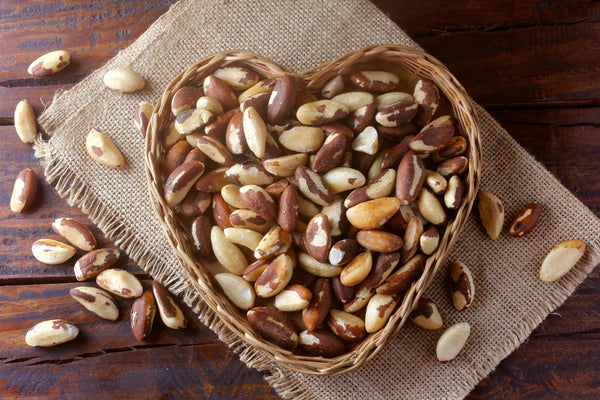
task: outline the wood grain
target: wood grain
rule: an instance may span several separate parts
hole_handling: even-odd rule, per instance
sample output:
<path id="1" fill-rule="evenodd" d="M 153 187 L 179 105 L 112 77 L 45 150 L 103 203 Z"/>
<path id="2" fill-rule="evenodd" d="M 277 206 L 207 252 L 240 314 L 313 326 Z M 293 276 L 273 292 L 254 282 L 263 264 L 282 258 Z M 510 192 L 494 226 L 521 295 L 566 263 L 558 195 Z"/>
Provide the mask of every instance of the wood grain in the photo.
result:
<path id="1" fill-rule="evenodd" d="M 103 246 L 114 246 L 79 209 L 70 206 L 42 181 L 37 206 L 23 215 L 12 214 L 7 207 L 0 207 L 0 376 L 0 398 L 61 398 L 234 399 L 279 399 L 257 371 L 249 369 L 208 329 L 196 322 L 183 331 L 171 331 L 158 322 L 148 342 L 138 343 L 129 328 L 129 300 L 118 300 L 122 315 L 117 322 L 102 321 L 68 297 L 68 289 L 76 285 L 72 269 L 75 258 L 61 266 L 43 266 L 31 256 L 30 243 L 42 237 L 57 237 L 49 226 L 56 217 L 67 216 L 79 219 L 91 228 Z M 462 0 L 451 2 L 436 0 L 411 1 L 377 0 L 375 4 L 424 48 L 447 65 L 474 98 L 489 111 L 511 135 L 599 217 L 600 213 L 600 178 L 598 173 L 600 148 L 600 74 L 597 67 L 600 56 L 600 2 L 579 1 L 569 2 L 525 0 L 519 2 Z M 23 97 L 30 101 L 39 115 L 58 91 L 71 88 L 142 34 L 175 0 L 152 0 L 33 2 L 4 0 L 0 5 L 0 200 L 7 206 L 15 176 L 25 167 L 32 167 L 41 178 L 43 174 L 30 146 L 19 142 L 12 125 L 14 108 Z M 590 399 L 600 397 L 600 320 L 596 309 L 600 299 L 600 272 L 596 269 L 565 303 L 540 324 L 529 339 L 499 365 L 495 371 L 474 389 L 467 399 Z M 24 332 L 35 323 L 59 314 L 75 321 L 83 332 L 75 342 L 50 349 L 30 348 L 24 344 Z M 58 75 L 36 80 L 25 72 L 29 63 L 43 53 L 59 48 L 69 49 L 74 55 L 74 63 Z M 118 265 L 135 273 L 148 285 L 148 276 L 125 256 Z"/>

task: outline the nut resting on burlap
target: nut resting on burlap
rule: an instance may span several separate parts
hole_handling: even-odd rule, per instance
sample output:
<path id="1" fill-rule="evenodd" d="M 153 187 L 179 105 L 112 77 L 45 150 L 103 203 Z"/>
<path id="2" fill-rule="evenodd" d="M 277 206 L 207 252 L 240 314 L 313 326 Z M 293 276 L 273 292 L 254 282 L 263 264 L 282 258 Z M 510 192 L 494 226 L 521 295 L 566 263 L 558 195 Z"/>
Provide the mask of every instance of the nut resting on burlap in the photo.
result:
<path id="1" fill-rule="evenodd" d="M 493 192 L 502 199 L 507 210 L 518 210 L 533 200 L 542 204 L 542 216 L 535 230 L 523 238 L 511 237 L 504 232 L 497 240 L 490 240 L 472 214 L 447 261 L 460 260 L 470 267 L 477 289 L 477 297 L 470 307 L 459 314 L 454 310 L 446 285 L 446 268 L 440 271 L 425 294 L 436 302 L 444 319 L 444 328 L 463 320 L 471 325 L 471 335 L 461 354 L 450 363 L 439 363 L 435 356 L 435 344 L 441 332 L 424 330 L 406 323 L 386 348 L 363 366 L 345 374 L 324 377 L 304 375 L 280 368 L 233 336 L 204 304 L 199 303 L 156 217 L 147 190 L 144 160 L 144 142 L 133 124 L 134 109 L 142 101 L 154 103 L 171 80 L 187 66 L 203 56 L 232 49 L 246 49 L 271 59 L 292 71 L 301 71 L 368 45 L 389 43 L 418 46 L 369 1 L 353 0 L 344 2 L 344 7 L 333 1 L 207 1 L 181 0 L 159 19 L 135 42 L 74 88 L 58 96 L 38 121 L 50 137 L 49 141 L 36 141 L 36 155 L 45 167 L 46 178 L 61 196 L 90 215 L 91 219 L 133 259 L 173 293 L 181 295 L 202 321 L 236 352 L 245 363 L 266 372 L 268 382 L 284 397 L 302 399 L 462 398 L 504 358 L 513 351 L 550 312 L 562 303 L 600 260 L 600 221 L 522 148 L 482 109 L 478 108 L 483 144 L 483 166 L 481 188 Z M 574 269 L 559 281 L 549 284 L 538 280 L 539 267 L 546 253 L 559 242 L 574 238 L 582 240 L 589 246 L 584 256 Z M 93 128 L 106 132 L 123 153 L 125 164 L 119 171 L 92 162 L 85 151 L 85 134 Z M 104 86 L 102 79 L 105 72 L 116 67 L 130 67 L 147 79 L 145 89 L 133 94 L 116 93 Z"/>

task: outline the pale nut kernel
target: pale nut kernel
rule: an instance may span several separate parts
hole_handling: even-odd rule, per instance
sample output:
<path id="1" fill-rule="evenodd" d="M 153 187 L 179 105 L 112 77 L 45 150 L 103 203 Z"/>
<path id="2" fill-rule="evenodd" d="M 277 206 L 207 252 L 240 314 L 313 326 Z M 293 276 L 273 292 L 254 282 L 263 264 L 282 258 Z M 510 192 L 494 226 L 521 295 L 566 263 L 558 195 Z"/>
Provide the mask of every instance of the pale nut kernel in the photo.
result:
<path id="1" fill-rule="evenodd" d="M 435 226 L 432 225 L 421 235 L 419 240 L 420 244 L 420 250 L 426 255 L 430 255 L 434 253 L 437 248 L 439 244 L 439 233 Z"/>
<path id="2" fill-rule="evenodd" d="M 227 184 L 221 188 L 220 192 L 223 199 L 230 205 L 235 208 L 240 209 L 240 208 L 244 209 L 249 208 L 242 199 L 239 193 L 240 186 L 233 184 Z"/>
<path id="3" fill-rule="evenodd" d="M 138 341 L 143 341 L 150 335 L 152 328 L 156 312 L 156 303 L 152 291 L 146 289 L 142 295 L 133 302 L 130 315 L 132 332 Z"/>
<path id="4" fill-rule="evenodd" d="M 258 232 L 249 229 L 239 228 L 229 227 L 231 228 L 225 228 L 224 231 L 225 236 L 233 243 L 245 247 L 254 252 L 256 248 L 264 236 Z"/>
<path id="5" fill-rule="evenodd" d="M 30 64 L 27 71 L 31 75 L 37 77 L 41 77 L 53 74 L 65 68 L 70 64 L 71 54 L 64 50 L 56 50 L 42 55 Z"/>
<path id="6" fill-rule="evenodd" d="M 124 159 L 122 154 L 115 144 L 107 134 L 96 129 L 92 128 L 86 138 L 86 150 L 91 158 L 101 164 L 111 168 L 122 168 L 124 165 Z"/>
<path id="7" fill-rule="evenodd" d="M 123 93 L 134 93 L 144 88 L 145 84 L 145 80 L 139 73 L 129 68 L 118 68 L 107 71 L 102 78 L 104 83 L 109 89 Z"/>
<path id="8" fill-rule="evenodd" d="M 412 102 L 416 100 L 408 93 L 396 91 L 392 91 L 378 95 L 375 99 L 376 107 L 378 111 L 393 104 L 398 103 L 403 101 L 406 102 Z"/>
<path id="9" fill-rule="evenodd" d="M 574 267 L 584 254 L 586 249 L 586 244 L 580 240 L 568 240 L 557 245 L 547 254 L 542 263 L 539 276 L 543 282 L 552 282 L 559 279 L 570 271 Z"/>
<path id="10" fill-rule="evenodd" d="M 378 144 L 378 134 L 376 129 L 372 126 L 367 126 L 364 130 L 357 135 L 352 142 L 352 149 L 355 151 L 364 153 L 369 155 L 373 155 L 377 153 L 379 147 Z"/>
<path id="11" fill-rule="evenodd" d="M 399 301 L 399 297 L 390 295 L 375 294 L 370 299 L 367 305 L 365 316 L 365 330 L 369 333 L 373 333 L 379 331 L 387 322 Z"/>
<path id="12" fill-rule="evenodd" d="M 370 274 L 373 264 L 372 252 L 363 252 L 354 257 L 343 269 L 340 274 L 340 280 L 343 285 L 348 286 L 355 286 L 362 282 Z"/>
<path id="13" fill-rule="evenodd" d="M 464 184 L 458 175 L 453 175 L 449 180 L 447 189 L 444 195 L 444 204 L 448 209 L 453 210 L 458 209 L 458 208 L 462 202 L 466 189 Z"/>
<path id="14" fill-rule="evenodd" d="M 475 293 L 474 279 L 468 267 L 463 262 L 456 261 L 451 264 L 449 272 L 449 276 L 450 290 L 454 307 L 458 312 L 467 308 L 472 304 Z"/>
<path id="15" fill-rule="evenodd" d="M 438 199 L 430 190 L 423 188 L 421 191 L 417 200 L 417 204 L 420 215 L 426 220 L 434 225 L 443 225 L 447 220 L 446 214 L 443 207 L 441 203 Z"/>
<path id="16" fill-rule="evenodd" d="M 357 188 L 362 186 L 365 184 L 366 180 L 365 176 L 359 171 L 355 169 L 346 167 L 335 167 L 323 174 L 322 178 L 328 187 L 331 194 L 333 195 Z"/>
<path id="17" fill-rule="evenodd" d="M 62 242 L 52 239 L 39 239 L 33 243 L 31 249 L 34 256 L 37 260 L 45 264 L 54 265 L 61 264 L 67 261 L 75 254 L 76 250 L 75 248 Z"/>
<path id="18" fill-rule="evenodd" d="M 79 331 L 76 326 L 62 319 L 53 319 L 37 323 L 35 326 L 28 330 L 25 336 L 25 341 L 27 345 L 35 347 L 49 347 L 65 343 L 75 339 L 78 335 Z"/>
<path id="19" fill-rule="evenodd" d="M 353 113 L 365 106 L 374 103 L 375 97 L 371 93 L 358 91 L 352 91 L 339 94 L 331 99 L 345 105 L 349 111 L 349 112 Z"/>
<path id="20" fill-rule="evenodd" d="M 268 133 L 266 125 L 259 113 L 254 107 L 248 107 L 243 113 L 243 127 L 244 137 L 247 145 L 257 158 L 263 158 L 265 154 L 266 144 Z"/>
<path id="21" fill-rule="evenodd" d="M 331 227 L 331 236 L 335 237 L 341 235 L 346 232 L 349 226 L 346 216 L 346 209 L 343 204 L 344 199 L 341 197 L 337 197 L 331 204 L 322 208 L 321 213 L 327 216 L 329 223 Z"/>
<path id="22" fill-rule="evenodd" d="M 375 289 L 368 287 L 363 283 L 357 286 L 354 291 L 354 294 L 351 300 L 343 304 L 343 311 L 350 313 L 354 313 L 360 310 L 367 305 L 372 296 L 375 294 Z"/>
<path id="23" fill-rule="evenodd" d="M 479 190 L 477 198 L 478 198 L 478 209 L 480 220 L 488 235 L 491 239 L 495 239 L 499 237 L 503 227 L 505 214 L 503 203 L 497 196 L 489 192 L 483 190 Z"/>
<path id="24" fill-rule="evenodd" d="M 120 254 L 119 249 L 107 248 L 103 248 L 89 252 L 77 260 L 74 266 L 74 270 L 75 276 L 78 281 L 84 281 L 95 276 L 105 269 L 115 264 L 119 260 Z"/>
<path id="25" fill-rule="evenodd" d="M 346 217 L 351 224 L 359 229 L 376 229 L 382 226 L 393 216 L 397 213 L 401 205 L 401 201 L 394 197 L 383 197 L 360 203 L 350 208 L 346 212 Z"/>
<path id="26" fill-rule="evenodd" d="M 287 312 L 300 311 L 307 307 L 312 297 L 312 292 L 304 286 L 297 284 L 293 284 L 286 287 L 286 288 L 276 295 L 275 299 L 274 306 L 281 311 Z"/>
<path id="27" fill-rule="evenodd" d="M 164 286 L 157 281 L 153 281 L 152 286 L 153 292 L 159 313 L 161 319 L 166 326 L 171 329 L 182 329 L 186 327 L 188 322 L 186 317 L 183 313 L 181 309 L 169 293 L 164 287 Z"/>
<path id="28" fill-rule="evenodd" d="M 227 182 L 236 184 L 241 186 L 248 185 L 268 185 L 274 182 L 274 177 L 266 171 L 262 165 L 257 163 L 248 163 L 244 164 L 234 164 L 225 171 L 224 177 Z"/>
<path id="29" fill-rule="evenodd" d="M 445 177 L 435 171 L 429 170 L 425 170 L 426 176 L 425 182 L 432 192 L 438 195 L 445 193 L 448 186 L 448 183 Z"/>
<path id="30" fill-rule="evenodd" d="M 88 310 L 101 317 L 115 322 L 119 316 L 119 310 L 117 304 L 111 295 L 107 292 L 98 288 L 87 286 L 78 286 L 70 289 L 69 293 L 71 297 L 82 305 Z"/>
<path id="31" fill-rule="evenodd" d="M 344 85 L 343 78 L 341 75 L 337 75 L 331 79 L 325 84 L 321 90 L 321 95 L 326 98 L 330 99 L 340 93 L 344 90 Z"/>
<path id="32" fill-rule="evenodd" d="M 310 153 L 318 150 L 324 142 L 325 136 L 324 130 L 319 127 L 307 126 L 295 126 L 282 132 L 279 136 L 279 143 L 284 147 L 289 150 L 300 153 Z"/>
<path id="33" fill-rule="evenodd" d="M 123 298 L 136 298 L 142 295 L 143 291 L 143 288 L 139 280 L 134 275 L 127 271 L 116 268 L 111 268 L 101 271 L 96 277 L 96 284 L 102 288 L 114 294 Z"/>
<path id="34" fill-rule="evenodd" d="M 53 230 L 79 249 L 86 251 L 93 251 L 97 244 L 96 238 L 88 228 L 80 222 L 72 218 L 62 217 L 53 221 L 52 226 Z"/>
<path id="35" fill-rule="evenodd" d="M 251 284 L 240 276 L 227 272 L 214 274 L 215 279 L 218 283 L 226 297 L 237 307 L 242 310 L 248 310 L 254 306 L 256 296 Z"/>
<path id="36" fill-rule="evenodd" d="M 20 172 L 15 181 L 11 195 L 10 202 L 10 208 L 12 212 L 20 213 L 29 209 L 35 202 L 37 196 L 38 186 L 38 180 L 34 171 L 29 168 L 25 168 Z"/>
<path id="37" fill-rule="evenodd" d="M 212 249 L 217 260 L 226 270 L 236 275 L 242 275 L 244 270 L 248 264 L 247 260 L 242 251 L 225 236 L 223 229 L 217 226 L 212 226 L 210 236 Z"/>
<path id="38" fill-rule="evenodd" d="M 403 244 L 403 238 L 393 233 L 371 228 L 370 230 L 361 230 L 357 232 L 356 239 L 361 245 L 367 249 L 378 252 L 387 253 L 393 252 L 399 250 Z"/>
<path id="39" fill-rule="evenodd" d="M 19 101 L 14 112 L 14 124 L 16 132 L 21 141 L 25 143 L 34 143 L 37 136 L 36 116 L 34 110 L 26 99 Z"/>
<path id="40" fill-rule="evenodd" d="M 263 166 L 270 174 L 281 177 L 289 177 L 293 176 L 296 168 L 301 165 L 306 165 L 308 161 L 308 155 L 304 153 L 298 153 L 264 160 L 263 162 Z"/>
<path id="41" fill-rule="evenodd" d="M 342 272 L 342 267 L 338 265 L 333 265 L 328 263 L 324 263 L 317 260 L 309 254 L 302 252 L 298 252 L 298 263 L 301 268 L 315 276 L 322 277 L 332 277 L 337 276 Z"/>
<path id="42" fill-rule="evenodd" d="M 462 322 L 453 325 L 446 329 L 439 339 L 436 345 L 436 356 L 439 361 L 444 362 L 453 360 L 461 351 L 469 338 L 471 329 L 470 324 Z"/>
<path id="43" fill-rule="evenodd" d="M 196 145 L 199 150 L 210 159 L 218 164 L 227 166 L 232 164 L 232 156 L 229 151 L 225 145 L 215 138 L 208 136 L 203 136 L 197 139 Z"/>
<path id="44" fill-rule="evenodd" d="M 349 114 L 348 108 L 343 104 L 333 100 L 326 99 L 324 100 L 319 100 L 304 104 L 300 107 L 298 109 L 296 113 L 296 117 L 301 124 L 310 126 L 326 124 L 338 121 L 347 118 Z"/>
<path id="45" fill-rule="evenodd" d="M 400 251 L 401 255 L 401 259 L 400 262 L 405 262 L 414 256 L 419 248 L 420 240 L 421 235 L 424 233 L 424 228 L 423 224 L 420 219 L 416 216 L 410 218 L 404 233 L 404 242 L 403 246 Z"/>
<path id="46" fill-rule="evenodd" d="M 410 320 L 416 325 L 427 330 L 435 330 L 440 329 L 443 325 L 443 320 L 439 311 L 435 303 L 429 299 L 421 297 L 417 304 L 409 316 Z"/>

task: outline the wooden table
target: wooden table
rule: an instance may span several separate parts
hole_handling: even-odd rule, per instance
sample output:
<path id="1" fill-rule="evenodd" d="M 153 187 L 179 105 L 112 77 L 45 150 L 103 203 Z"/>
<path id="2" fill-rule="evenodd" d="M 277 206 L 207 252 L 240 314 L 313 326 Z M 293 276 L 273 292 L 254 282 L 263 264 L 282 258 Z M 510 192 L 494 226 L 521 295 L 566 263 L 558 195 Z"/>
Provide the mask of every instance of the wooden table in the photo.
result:
<path id="1" fill-rule="evenodd" d="M 32 2 L 5 0 L 0 3 L 0 203 L 0 286 L 0 398 L 135 398 L 160 399 L 204 398 L 219 399 L 277 399 L 276 393 L 265 383 L 260 372 L 246 368 L 209 330 L 197 322 L 181 332 L 158 326 L 151 340 L 141 345 L 131 334 L 128 311 L 113 325 L 97 319 L 68 297 L 68 289 L 76 285 L 71 268 L 40 265 L 31 255 L 30 246 L 38 238 L 55 237 L 49 226 L 55 218 L 69 215 L 93 226 L 80 210 L 68 206 L 48 184 L 42 184 L 37 207 L 21 216 L 10 212 L 8 205 L 14 180 L 21 169 L 31 166 L 39 176 L 44 176 L 30 146 L 19 141 L 13 127 L 13 110 L 20 99 L 27 98 L 39 115 L 57 90 L 71 87 L 136 39 L 174 0 L 155 0 Z M 501 1 L 388 1 L 375 2 L 401 27 L 432 54 L 446 64 L 474 98 L 497 118 L 513 137 L 549 169 L 574 194 L 600 217 L 600 69 L 600 2 L 561 2 L 524 0 L 511 4 Z M 600 397 L 600 272 L 597 268 L 569 299 L 534 331 L 529 339 L 473 390 L 468 398 L 582 399 Z M 73 345 L 42 350 L 28 347 L 24 342 L 24 332 L 35 322 L 52 317 L 58 310 L 71 316 L 85 331 Z M 30 62 L 41 54 L 60 47 L 77 53 L 76 60 L 66 71 L 45 79 L 33 79 L 25 72 Z M 118 265 L 135 273 L 148 284 L 148 277 L 127 258 Z M 97 228 L 91 227 L 103 246 L 111 244 Z"/>

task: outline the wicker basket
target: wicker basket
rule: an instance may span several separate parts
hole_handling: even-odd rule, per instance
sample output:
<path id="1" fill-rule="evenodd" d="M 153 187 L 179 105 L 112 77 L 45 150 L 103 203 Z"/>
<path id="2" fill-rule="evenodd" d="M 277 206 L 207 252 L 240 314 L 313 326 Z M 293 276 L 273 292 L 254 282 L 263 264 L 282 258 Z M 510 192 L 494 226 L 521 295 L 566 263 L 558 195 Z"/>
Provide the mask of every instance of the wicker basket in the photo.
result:
<path id="1" fill-rule="evenodd" d="M 424 52 L 398 45 L 367 47 L 301 73 L 291 73 L 308 89 L 318 90 L 335 75 L 362 68 L 383 69 L 397 73 L 410 84 L 419 77 L 431 79 L 437 84 L 447 103 L 439 105 L 456 118 L 458 130 L 468 141 L 469 168 L 464 177 L 468 189 L 461 205 L 447 225 L 436 252 L 428 258 L 423 275 L 405 294 L 403 299 L 383 329 L 368 336 L 350 352 L 333 358 L 314 357 L 296 354 L 266 342 L 251 328 L 245 317 L 220 291 L 210 271 L 213 267 L 204 260 L 204 266 L 196 259 L 189 235 L 178 216 L 164 201 L 163 194 L 165 178 L 161 172 L 161 166 L 166 152 L 160 139 L 160 133 L 165 131 L 172 120 L 170 104 L 173 95 L 182 86 L 200 83 L 217 68 L 228 65 L 240 65 L 251 69 L 266 78 L 276 77 L 289 72 L 271 61 L 247 51 L 232 51 L 220 53 L 200 60 L 183 71 L 168 86 L 154 109 L 146 137 L 145 157 L 151 197 L 166 234 L 182 264 L 190 283 L 199 296 L 233 333 L 273 362 L 297 372 L 322 375 L 342 373 L 358 367 L 377 354 L 402 327 L 415 304 L 441 267 L 455 242 L 469 214 L 477 194 L 481 168 L 481 152 L 480 134 L 476 112 L 463 87 L 439 61 Z"/>

